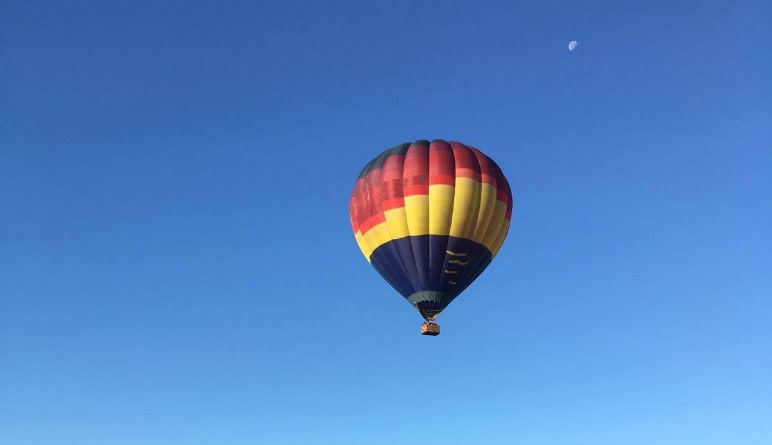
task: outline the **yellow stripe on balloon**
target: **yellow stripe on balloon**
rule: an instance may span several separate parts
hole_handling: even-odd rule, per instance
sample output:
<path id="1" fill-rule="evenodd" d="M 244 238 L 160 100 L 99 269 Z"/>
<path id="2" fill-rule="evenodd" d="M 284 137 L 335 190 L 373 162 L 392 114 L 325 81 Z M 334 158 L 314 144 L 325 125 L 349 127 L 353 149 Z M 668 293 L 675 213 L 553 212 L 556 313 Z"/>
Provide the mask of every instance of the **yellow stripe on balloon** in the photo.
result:
<path id="1" fill-rule="evenodd" d="M 448 235 L 450 231 L 451 222 L 453 215 L 454 193 L 454 186 L 443 184 L 433 184 L 429 186 L 428 204 L 429 218 L 429 233 L 433 235 Z"/>
<path id="2" fill-rule="evenodd" d="M 496 200 L 493 214 L 490 220 L 490 224 L 482 241 L 482 244 L 492 252 L 495 241 L 503 222 L 506 221 L 505 216 L 507 205 L 500 201 Z"/>
<path id="3" fill-rule="evenodd" d="M 410 235 L 406 219 L 406 212 L 404 207 L 398 207 L 400 208 L 389 209 L 384 212 L 385 219 L 387 224 L 391 239 L 397 239 L 409 236 Z"/>
<path id="4" fill-rule="evenodd" d="M 412 236 L 417 236 L 429 234 L 429 195 L 412 195 L 404 197 L 406 217 L 409 235 Z"/>
<path id="5" fill-rule="evenodd" d="M 381 222 L 373 227 L 364 234 L 364 238 L 369 248 L 369 252 L 366 256 L 369 258 L 373 251 L 382 245 L 391 240 L 386 222 Z"/>
<path id="6" fill-rule="evenodd" d="M 497 235 L 493 245 L 492 253 L 492 257 L 495 257 L 501 248 L 503 244 L 507 234 L 511 222 L 505 219 Z"/>
<path id="7" fill-rule="evenodd" d="M 455 194 L 453 204 L 453 212 L 449 235 L 460 238 L 470 238 L 476 224 L 479 207 L 479 203 L 480 183 L 472 178 L 456 177 L 455 184 Z"/>
<path id="8" fill-rule="evenodd" d="M 496 199 L 496 187 L 487 183 L 481 183 L 471 178 L 457 177 L 454 186 L 443 184 L 430 184 L 428 195 L 412 195 L 404 197 L 404 206 L 384 211 L 385 221 L 370 228 L 366 233 L 356 232 L 355 237 L 360 249 L 369 262 L 372 254 L 377 248 L 390 241 L 410 236 L 435 235 L 448 235 L 459 238 L 469 239 L 484 245 L 494 257 L 501 248 L 507 233 L 509 224 L 505 217 L 507 205 Z M 465 255 L 463 253 L 447 252 L 449 256 Z"/>
<path id="9" fill-rule="evenodd" d="M 496 205 L 496 195 L 497 191 L 495 186 L 487 183 L 482 183 L 480 191 L 479 208 L 477 215 L 475 229 L 471 237 L 472 240 L 482 244 L 491 221 Z"/>
<path id="10" fill-rule="evenodd" d="M 357 230 L 355 234 L 355 238 L 358 246 L 369 263 L 372 251 L 367 244 L 361 231 L 362 230 Z"/>

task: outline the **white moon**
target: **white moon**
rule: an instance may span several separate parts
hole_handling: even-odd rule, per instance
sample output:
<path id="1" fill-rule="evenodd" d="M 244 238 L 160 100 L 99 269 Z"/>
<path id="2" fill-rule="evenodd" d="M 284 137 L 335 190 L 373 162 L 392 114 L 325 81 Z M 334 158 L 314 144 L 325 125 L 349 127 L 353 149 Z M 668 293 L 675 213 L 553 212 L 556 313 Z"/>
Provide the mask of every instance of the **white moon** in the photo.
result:
<path id="1" fill-rule="evenodd" d="M 574 40 L 575 41 L 571 41 L 568 43 L 568 47 L 569 51 L 572 51 L 577 47 L 578 43 L 578 42 Z"/>

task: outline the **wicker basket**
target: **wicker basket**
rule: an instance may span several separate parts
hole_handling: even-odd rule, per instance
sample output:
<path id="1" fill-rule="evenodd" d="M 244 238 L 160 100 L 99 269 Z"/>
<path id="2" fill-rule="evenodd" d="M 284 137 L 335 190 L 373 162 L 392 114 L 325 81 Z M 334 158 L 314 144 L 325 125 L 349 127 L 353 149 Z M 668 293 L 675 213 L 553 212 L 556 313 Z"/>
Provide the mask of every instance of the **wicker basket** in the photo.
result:
<path id="1" fill-rule="evenodd" d="M 422 324 L 421 329 L 421 335 L 423 335 L 436 336 L 440 334 L 440 328 L 439 324 L 426 322 Z"/>

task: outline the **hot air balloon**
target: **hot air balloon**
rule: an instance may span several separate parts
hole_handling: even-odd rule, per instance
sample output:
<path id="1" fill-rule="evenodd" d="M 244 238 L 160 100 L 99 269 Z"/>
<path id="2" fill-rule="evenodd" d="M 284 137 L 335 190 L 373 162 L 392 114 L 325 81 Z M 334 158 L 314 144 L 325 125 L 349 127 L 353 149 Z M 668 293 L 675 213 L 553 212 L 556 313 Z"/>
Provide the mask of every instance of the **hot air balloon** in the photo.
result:
<path id="1" fill-rule="evenodd" d="M 401 144 L 385 151 L 367 164 L 358 176 L 349 203 L 349 215 L 356 242 L 367 260 L 389 284 L 417 309 L 425 321 L 421 329 L 422 335 L 439 335 L 437 316 L 483 272 L 499 251 L 508 232 L 513 205 L 512 195 L 508 182 L 497 164 L 478 149 L 456 142 L 437 139 L 431 142 L 424 140 Z"/>

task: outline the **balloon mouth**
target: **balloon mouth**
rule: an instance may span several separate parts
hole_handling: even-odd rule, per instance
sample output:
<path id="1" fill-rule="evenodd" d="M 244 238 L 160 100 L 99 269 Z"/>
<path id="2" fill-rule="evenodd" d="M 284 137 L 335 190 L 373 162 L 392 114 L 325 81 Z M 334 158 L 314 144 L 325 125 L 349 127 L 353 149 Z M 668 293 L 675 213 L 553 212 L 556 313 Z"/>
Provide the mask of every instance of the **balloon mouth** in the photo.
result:
<path id="1" fill-rule="evenodd" d="M 419 291 L 407 297 L 408 302 L 410 302 L 427 322 L 433 322 L 436 318 L 448 305 L 452 300 L 454 296 L 438 291 Z"/>

